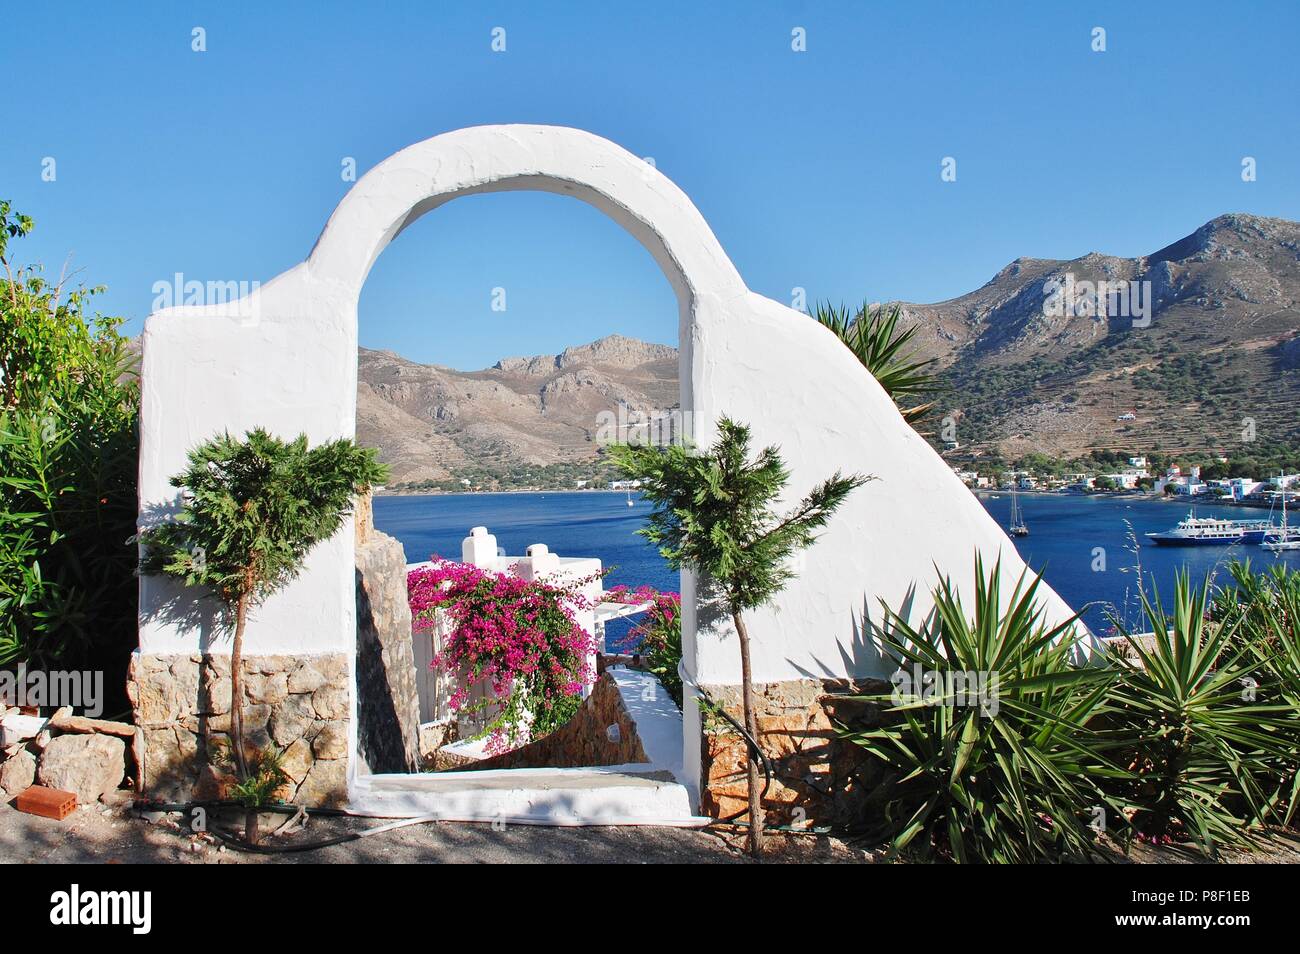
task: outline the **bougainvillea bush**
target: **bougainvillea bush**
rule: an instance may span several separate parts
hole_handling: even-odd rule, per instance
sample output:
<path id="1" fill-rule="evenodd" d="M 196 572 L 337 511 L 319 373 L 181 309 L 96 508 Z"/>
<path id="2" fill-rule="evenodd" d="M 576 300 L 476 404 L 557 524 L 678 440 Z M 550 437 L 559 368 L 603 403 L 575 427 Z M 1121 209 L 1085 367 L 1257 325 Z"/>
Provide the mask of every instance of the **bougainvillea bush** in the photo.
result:
<path id="1" fill-rule="evenodd" d="M 628 633 L 632 647 L 631 651 L 641 656 L 641 665 L 647 671 L 655 675 L 678 707 L 682 707 L 682 679 L 678 668 L 682 655 L 680 596 L 673 592 L 660 592 L 646 586 L 635 589 L 619 586 L 610 589 L 604 596 L 607 601 L 635 604 L 646 602 L 651 603 L 641 620 Z"/>
<path id="2" fill-rule="evenodd" d="M 585 688 L 595 680 L 591 660 L 595 650 L 595 639 L 576 622 L 574 612 L 591 608 L 591 601 L 580 593 L 591 578 L 576 579 L 559 585 L 526 581 L 512 575 L 492 572 L 472 565 L 434 559 L 434 564 L 408 573 L 408 593 L 416 632 L 432 628 L 438 609 L 446 612 L 451 628 L 432 664 L 450 675 L 455 688 L 448 705 L 461 716 L 482 714 L 489 721 L 478 737 L 486 737 L 488 754 L 505 752 L 562 726 L 579 709 Z M 471 689 L 482 681 L 488 685 L 495 698 L 475 699 Z"/>

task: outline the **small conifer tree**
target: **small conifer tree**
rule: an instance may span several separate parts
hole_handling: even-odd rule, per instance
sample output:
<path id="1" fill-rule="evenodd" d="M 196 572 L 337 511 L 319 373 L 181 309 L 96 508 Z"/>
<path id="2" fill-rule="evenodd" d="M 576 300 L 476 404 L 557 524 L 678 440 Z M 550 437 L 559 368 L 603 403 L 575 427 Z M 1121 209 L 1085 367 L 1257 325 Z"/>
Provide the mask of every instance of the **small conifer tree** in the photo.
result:
<path id="1" fill-rule="evenodd" d="M 386 479 L 386 468 L 378 463 L 375 450 L 359 447 L 347 439 L 334 440 L 309 448 L 305 434 L 287 443 L 258 428 L 242 440 L 223 433 L 189 452 L 187 468 L 170 482 L 186 494 L 176 519 L 144 532 L 143 572 L 177 577 L 188 585 L 207 588 L 228 608 L 233 625 L 231 668 L 232 752 L 241 783 L 248 780 L 249 755 L 244 747 L 241 686 L 243 638 L 250 611 L 297 576 L 310 549 L 336 532 L 351 511 L 355 495 Z"/>
<path id="2" fill-rule="evenodd" d="M 688 568 L 699 576 L 701 598 L 732 619 L 738 637 L 742 675 L 742 697 L 746 730 L 756 745 L 758 737 L 750 658 L 750 641 L 743 614 L 770 602 L 791 579 L 790 557 L 814 542 L 816 533 L 853 490 L 872 478 L 860 475 L 843 476 L 838 472 L 815 488 L 786 515 L 777 515 L 773 509 L 790 476 L 777 447 L 767 447 L 750 461 L 750 428 L 724 417 L 718 424 L 718 440 L 703 454 L 679 445 L 667 448 L 621 445 L 611 448 L 611 458 L 627 477 L 641 481 L 641 492 L 656 507 L 640 533 L 657 546 L 673 569 Z M 764 817 L 760 803 L 758 754 L 751 749 L 748 763 L 749 849 L 756 856 L 761 855 Z"/>

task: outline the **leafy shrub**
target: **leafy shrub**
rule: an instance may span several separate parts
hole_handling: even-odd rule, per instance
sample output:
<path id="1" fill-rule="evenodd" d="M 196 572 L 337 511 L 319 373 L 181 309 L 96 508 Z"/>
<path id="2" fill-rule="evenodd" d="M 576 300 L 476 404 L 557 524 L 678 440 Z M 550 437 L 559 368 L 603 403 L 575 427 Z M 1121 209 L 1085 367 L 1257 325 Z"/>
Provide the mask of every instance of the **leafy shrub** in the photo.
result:
<path id="1" fill-rule="evenodd" d="M 135 550 L 138 384 L 127 342 L 119 332 L 120 320 L 89 315 L 89 301 L 98 290 L 79 287 L 71 291 L 45 282 L 38 267 L 13 267 L 7 256 L 7 242 L 30 232 L 31 219 L 10 213 L 9 203 L 0 201 L 0 258 L 5 274 L 0 279 L 0 665 L 21 662 L 37 667 L 109 669 L 109 684 L 118 685 L 135 639 L 136 604 Z"/>
<path id="2" fill-rule="evenodd" d="M 999 563 L 988 574 L 977 556 L 975 602 L 969 617 L 951 581 L 945 577 L 934 591 L 935 610 L 918 629 L 886 605 L 883 645 L 900 669 L 894 676 L 895 693 L 881 700 L 893 703 L 881 728 L 843 733 L 887 765 L 889 775 L 871 801 L 883 808 L 883 832 L 892 852 L 964 862 L 1032 862 L 1094 859 L 1097 855 L 1093 827 L 1109 806 L 1098 784 L 1107 775 L 1123 773 L 1105 757 L 1104 747 L 1086 725 L 1102 709 L 1114 672 L 1076 664 L 1075 618 L 1049 628 L 1034 598 L 1041 578 L 1019 581 L 1002 611 Z"/>
<path id="3" fill-rule="evenodd" d="M 654 675 L 680 709 L 683 703 L 683 689 L 679 666 L 682 657 L 681 612 L 679 593 L 658 592 L 646 586 L 632 591 L 625 587 L 615 587 L 607 591 L 607 599 L 630 603 L 651 602 L 642 619 L 628 634 L 635 640 L 635 652 L 641 656 L 641 664 L 644 669 Z"/>
<path id="4" fill-rule="evenodd" d="M 478 737 L 488 736 L 487 751 L 496 754 L 549 733 L 565 724 L 578 710 L 584 689 L 595 680 L 590 660 L 595 651 L 595 639 L 575 622 L 574 610 L 591 607 L 580 591 L 589 578 L 556 585 L 495 573 L 468 564 L 441 561 L 408 573 L 408 593 L 416 632 L 433 626 L 438 609 L 450 616 L 451 631 L 432 664 L 458 678 L 448 705 L 457 713 L 488 715 L 488 724 Z M 472 690 L 479 681 L 486 681 L 495 697 L 474 701 Z"/>

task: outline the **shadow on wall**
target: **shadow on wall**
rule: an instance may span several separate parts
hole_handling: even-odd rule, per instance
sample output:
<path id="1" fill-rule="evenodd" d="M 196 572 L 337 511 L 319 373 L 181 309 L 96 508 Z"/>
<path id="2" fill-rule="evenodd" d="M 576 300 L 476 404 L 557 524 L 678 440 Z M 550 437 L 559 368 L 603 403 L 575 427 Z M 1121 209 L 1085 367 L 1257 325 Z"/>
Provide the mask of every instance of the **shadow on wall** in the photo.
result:
<path id="1" fill-rule="evenodd" d="M 852 638 L 848 644 L 838 643 L 840 660 L 833 664 L 815 657 L 816 671 L 791 663 L 804 678 L 818 680 L 849 677 L 887 679 L 897 667 L 897 662 L 885 652 L 884 630 L 873 616 L 869 598 L 864 596 L 860 615 L 851 618 Z M 910 620 L 913 613 L 917 589 L 915 584 L 909 587 L 897 612 L 904 620 Z"/>
<path id="2" fill-rule="evenodd" d="M 185 585 L 172 577 L 153 575 L 151 579 L 151 586 L 143 592 L 140 607 L 141 623 L 160 623 L 175 627 L 177 631 L 198 632 L 198 653 L 208 655 L 215 639 L 224 636 L 228 638 L 233 636 L 233 617 L 228 608 L 218 600 L 205 588 Z M 180 508 L 173 505 L 146 507 L 141 513 L 138 526 L 141 533 L 174 519 Z"/>
<path id="3" fill-rule="evenodd" d="M 373 773 L 404 773 L 418 771 L 419 765 L 408 757 L 405 744 L 410 732 L 419 730 L 399 717 L 395 700 L 403 687 L 394 684 L 384 660 L 384 647 L 381 640 L 382 614 L 376 611 L 366 573 L 359 566 L 356 571 L 357 624 L 357 656 L 356 663 L 358 722 L 358 747 L 363 766 Z M 411 671 L 410 689 L 414 686 L 414 658 L 409 660 Z"/>

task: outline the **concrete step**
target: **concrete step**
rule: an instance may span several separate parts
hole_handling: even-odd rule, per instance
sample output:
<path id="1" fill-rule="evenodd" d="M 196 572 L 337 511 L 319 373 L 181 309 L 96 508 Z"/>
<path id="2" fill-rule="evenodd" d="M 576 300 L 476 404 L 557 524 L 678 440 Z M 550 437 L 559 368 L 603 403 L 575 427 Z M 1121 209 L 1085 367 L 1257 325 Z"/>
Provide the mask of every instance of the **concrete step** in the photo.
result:
<path id="1" fill-rule="evenodd" d="M 427 816 L 441 820 L 566 826 L 637 825 L 700 826 L 709 821 L 694 814 L 690 792 L 667 771 L 643 764 L 610 767 L 513 769 L 460 772 L 361 776 L 351 782 L 349 806 L 353 811 L 391 818 Z"/>

